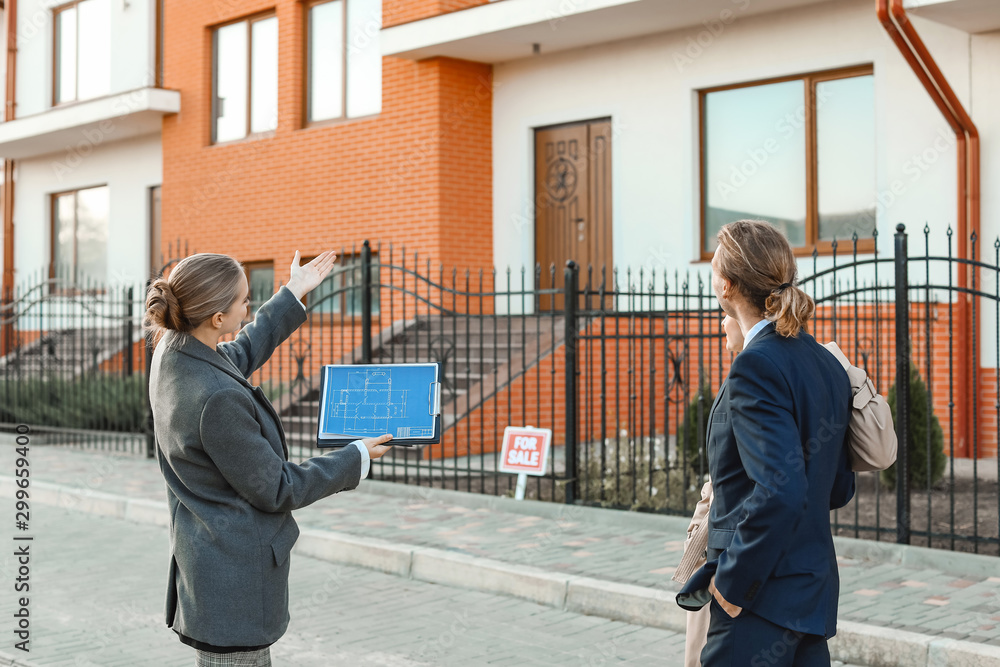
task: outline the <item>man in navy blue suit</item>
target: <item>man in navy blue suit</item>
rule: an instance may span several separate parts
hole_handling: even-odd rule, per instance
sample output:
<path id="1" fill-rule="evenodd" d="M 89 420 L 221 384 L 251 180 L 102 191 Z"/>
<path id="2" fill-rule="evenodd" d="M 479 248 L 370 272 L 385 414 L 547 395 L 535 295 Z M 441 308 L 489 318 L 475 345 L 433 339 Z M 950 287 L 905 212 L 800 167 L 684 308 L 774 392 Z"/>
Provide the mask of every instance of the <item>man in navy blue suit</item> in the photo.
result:
<path id="1" fill-rule="evenodd" d="M 828 511 L 844 506 L 855 493 L 845 442 L 852 391 L 846 372 L 836 358 L 803 330 L 815 307 L 810 297 L 794 285 L 798 269 L 790 245 L 769 222 L 739 221 L 722 227 L 713 263 L 713 288 L 724 311 L 739 322 L 746 341 L 712 407 L 707 434 L 709 468 L 715 494 L 709 520 L 708 563 L 691 577 L 677 597 L 678 605 L 691 610 L 712 604 L 708 642 L 701 655 L 703 666 L 830 665 L 827 639 L 835 634 L 839 587 L 839 579 Z"/>

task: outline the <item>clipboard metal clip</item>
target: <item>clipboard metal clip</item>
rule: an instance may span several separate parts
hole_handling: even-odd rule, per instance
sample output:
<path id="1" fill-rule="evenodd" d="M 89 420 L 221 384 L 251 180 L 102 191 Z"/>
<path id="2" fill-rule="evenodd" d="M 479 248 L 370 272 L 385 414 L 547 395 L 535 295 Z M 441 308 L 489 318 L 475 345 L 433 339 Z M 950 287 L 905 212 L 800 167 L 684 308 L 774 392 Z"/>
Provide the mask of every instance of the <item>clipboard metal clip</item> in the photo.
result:
<path id="1" fill-rule="evenodd" d="M 428 415 L 441 415 L 441 394 L 442 382 L 435 382 L 430 384 L 429 389 L 428 403 L 429 411 Z"/>

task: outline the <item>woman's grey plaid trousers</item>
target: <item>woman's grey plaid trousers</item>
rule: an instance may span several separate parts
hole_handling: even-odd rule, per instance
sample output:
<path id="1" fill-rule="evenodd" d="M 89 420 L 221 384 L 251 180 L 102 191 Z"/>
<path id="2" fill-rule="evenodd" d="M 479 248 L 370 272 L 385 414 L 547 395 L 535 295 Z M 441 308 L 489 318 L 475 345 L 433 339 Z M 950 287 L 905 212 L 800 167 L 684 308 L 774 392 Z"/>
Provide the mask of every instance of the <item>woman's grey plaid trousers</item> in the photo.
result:
<path id="1" fill-rule="evenodd" d="M 241 652 L 221 654 L 197 650 L 196 667 L 271 667 L 270 650 L 266 648 L 258 651 Z"/>

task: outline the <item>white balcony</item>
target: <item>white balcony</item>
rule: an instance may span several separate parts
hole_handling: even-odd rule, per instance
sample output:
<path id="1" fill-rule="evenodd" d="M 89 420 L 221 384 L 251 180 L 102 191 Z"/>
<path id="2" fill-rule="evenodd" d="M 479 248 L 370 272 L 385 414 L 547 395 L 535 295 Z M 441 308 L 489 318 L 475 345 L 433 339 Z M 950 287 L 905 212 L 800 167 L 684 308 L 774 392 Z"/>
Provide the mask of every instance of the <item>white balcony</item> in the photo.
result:
<path id="1" fill-rule="evenodd" d="M 39 156 L 62 151 L 79 150 L 81 146 L 96 146 L 161 131 L 162 116 L 180 111 L 180 91 L 148 87 L 131 91 L 55 107 L 40 113 L 0 124 L 0 158 L 17 159 Z"/>
<path id="2" fill-rule="evenodd" d="M 712 26 L 727 25 L 743 17 L 818 3 L 825 0 L 501 0 L 497 2 L 384 29 L 382 35 L 383 55 L 417 60 L 442 56 L 489 63 L 497 63 L 531 56 L 537 43 L 540 53 L 548 53 L 701 25 Z"/>
<path id="3" fill-rule="evenodd" d="M 909 13 L 971 33 L 984 33 L 1000 29 L 1000 3 L 996 0 L 904 0 L 904 6 Z"/>

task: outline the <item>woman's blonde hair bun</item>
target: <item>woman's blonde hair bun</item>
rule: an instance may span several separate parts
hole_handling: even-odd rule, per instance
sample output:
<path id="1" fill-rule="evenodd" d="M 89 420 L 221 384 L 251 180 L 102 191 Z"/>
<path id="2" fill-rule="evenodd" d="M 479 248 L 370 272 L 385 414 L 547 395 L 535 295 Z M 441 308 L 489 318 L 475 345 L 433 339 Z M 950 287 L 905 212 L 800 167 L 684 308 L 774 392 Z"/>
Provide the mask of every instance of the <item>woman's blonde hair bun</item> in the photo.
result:
<path id="1" fill-rule="evenodd" d="M 171 288 L 167 279 L 161 277 L 152 282 L 147 293 L 146 304 L 146 319 L 144 323 L 147 328 L 155 327 L 168 330 L 181 331 L 186 330 L 186 323 L 181 306 Z"/>
<path id="2" fill-rule="evenodd" d="M 143 323 L 155 346 L 165 331 L 189 332 L 218 312 L 228 312 L 239 295 L 244 273 L 243 266 L 235 259 L 227 255 L 215 253 L 199 253 L 183 259 L 172 269 L 168 277 L 159 277 L 151 282 L 146 294 L 146 310 Z"/>

